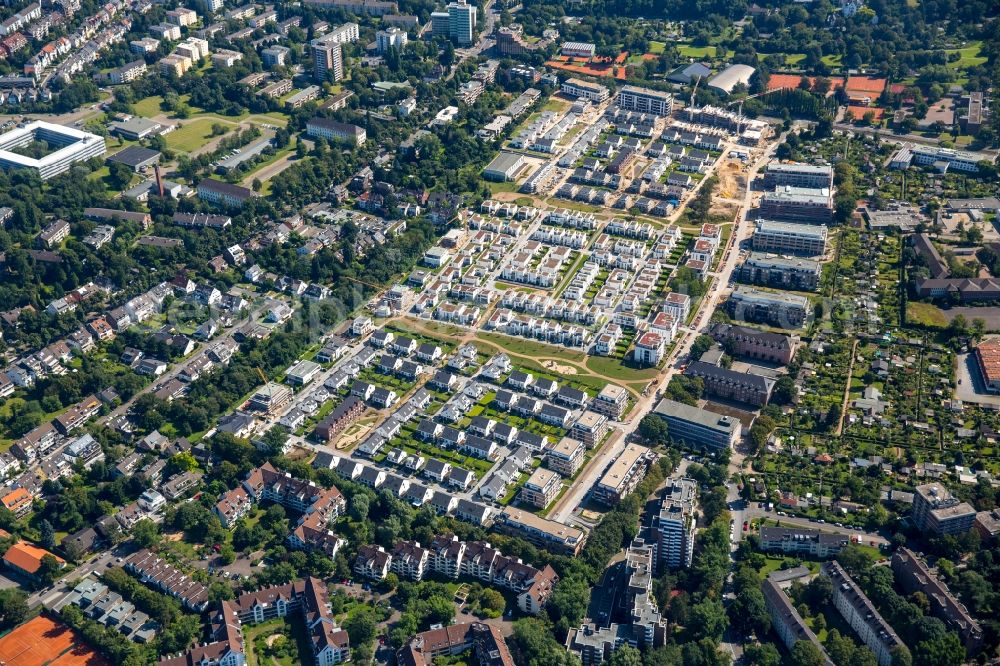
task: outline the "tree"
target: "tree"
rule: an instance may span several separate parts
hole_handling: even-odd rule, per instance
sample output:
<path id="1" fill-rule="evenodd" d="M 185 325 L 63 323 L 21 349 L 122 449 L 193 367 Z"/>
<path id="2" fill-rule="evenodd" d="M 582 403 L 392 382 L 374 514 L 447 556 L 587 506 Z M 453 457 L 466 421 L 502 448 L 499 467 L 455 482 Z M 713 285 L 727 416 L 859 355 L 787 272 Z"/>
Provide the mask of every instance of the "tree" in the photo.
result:
<path id="1" fill-rule="evenodd" d="M 51 523 L 48 520 L 44 519 L 39 522 L 39 542 L 42 547 L 46 549 L 52 549 L 55 545 L 55 531 Z"/>
<path id="2" fill-rule="evenodd" d="M 697 359 L 714 346 L 715 340 L 707 335 L 699 335 L 692 344 L 690 354 L 692 358 Z"/>
<path id="3" fill-rule="evenodd" d="M 833 587 L 831 579 L 826 576 L 817 576 L 810 581 L 805 587 L 803 591 L 803 599 L 810 608 L 817 611 L 830 603 L 833 592 Z"/>
<path id="4" fill-rule="evenodd" d="M 743 588 L 736 597 L 729 609 L 730 616 L 734 625 L 744 631 L 752 631 L 759 637 L 763 637 L 770 630 L 771 624 L 770 615 L 767 610 L 763 594 L 758 586 Z"/>
<path id="5" fill-rule="evenodd" d="M 590 598 L 590 588 L 585 580 L 578 578 L 567 578 L 559 581 L 552 594 L 548 608 L 549 615 L 555 621 L 565 618 L 570 626 L 578 625 L 586 614 Z M 657 422 L 663 419 L 656 418 Z"/>
<path id="6" fill-rule="evenodd" d="M 790 653 L 789 662 L 790 666 L 824 666 L 825 660 L 821 651 L 812 642 L 804 640 L 799 640 L 793 646 Z"/>
<path id="7" fill-rule="evenodd" d="M 613 652 L 609 661 L 609 666 L 642 666 L 642 656 L 638 650 L 626 644 L 622 646 Z"/>
<path id="8" fill-rule="evenodd" d="M 22 591 L 16 588 L 0 590 L 0 626 L 5 627 L 10 627 L 18 625 L 25 621 L 31 612 L 27 602 L 27 595 Z"/>
<path id="9" fill-rule="evenodd" d="M 849 544 L 838 553 L 836 557 L 837 562 L 847 570 L 851 574 L 856 575 L 868 569 L 872 562 L 871 557 L 864 551 L 854 544 Z"/>
<path id="10" fill-rule="evenodd" d="M 48 553 L 42 556 L 39 568 L 36 574 L 37 579 L 41 581 L 44 585 L 49 585 L 57 578 L 62 566 L 55 556 Z"/>
<path id="11" fill-rule="evenodd" d="M 897 645 L 891 652 L 892 662 L 892 666 L 912 666 L 913 662 L 912 656 L 908 648 L 904 645 Z"/>
<path id="12" fill-rule="evenodd" d="M 947 632 L 936 637 L 917 643 L 912 662 L 914 666 L 959 666 L 965 661 L 965 651 L 956 633 Z"/>
<path id="13" fill-rule="evenodd" d="M 744 662 L 749 666 L 780 666 L 781 660 L 780 654 L 775 646 L 771 643 L 765 643 L 763 644 L 752 644 L 747 646 L 744 652 Z"/>
<path id="14" fill-rule="evenodd" d="M 111 162 L 109 165 L 109 180 L 113 188 L 120 190 L 125 189 L 131 181 L 133 172 L 128 166 L 118 162 Z"/>
<path id="15" fill-rule="evenodd" d="M 717 641 L 721 639 L 728 623 L 725 607 L 719 601 L 712 599 L 707 599 L 690 607 L 688 628 L 696 638 L 711 638 Z"/>
<path id="16" fill-rule="evenodd" d="M 791 404 L 797 392 L 794 380 L 790 375 L 784 375 L 776 381 L 772 395 L 771 402 L 783 405 Z"/>
<path id="17" fill-rule="evenodd" d="M 665 443 L 668 441 L 668 427 L 665 420 L 654 414 L 646 414 L 639 423 L 639 434 L 645 439 L 652 442 Z"/>
<path id="18" fill-rule="evenodd" d="M 148 518 L 144 518 L 136 523 L 132 528 L 131 532 L 133 539 L 137 545 L 143 548 L 151 548 L 158 544 L 160 536 L 158 524 Z"/>
<path id="19" fill-rule="evenodd" d="M 232 545 L 228 544 L 223 544 L 220 549 L 220 559 L 224 565 L 230 565 L 236 560 L 236 552 Z"/>
<path id="20" fill-rule="evenodd" d="M 487 614 L 498 618 L 504 611 L 506 607 L 506 601 L 501 593 L 491 588 L 487 588 L 482 591 L 479 598 L 479 602 L 480 608 L 484 610 Z"/>
<path id="21" fill-rule="evenodd" d="M 360 645 L 371 642 L 375 637 L 377 628 L 377 624 L 373 616 L 370 608 L 363 606 L 359 606 L 348 617 L 345 621 L 343 628 L 348 634 L 352 645 Z"/>
<path id="22" fill-rule="evenodd" d="M 515 622 L 513 635 L 512 646 L 516 652 L 514 662 L 526 666 L 576 666 L 580 663 L 573 653 L 568 652 L 556 639 L 547 623 L 537 618 L 524 618 Z"/>

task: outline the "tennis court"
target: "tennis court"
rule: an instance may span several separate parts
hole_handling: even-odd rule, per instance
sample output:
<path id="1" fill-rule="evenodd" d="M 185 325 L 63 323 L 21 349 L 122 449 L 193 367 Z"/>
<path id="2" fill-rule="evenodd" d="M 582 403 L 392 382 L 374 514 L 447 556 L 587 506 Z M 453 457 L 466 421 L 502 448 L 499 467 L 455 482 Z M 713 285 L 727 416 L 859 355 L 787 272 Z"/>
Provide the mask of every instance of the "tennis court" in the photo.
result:
<path id="1" fill-rule="evenodd" d="M 104 666 L 111 666 L 109 662 L 95 650 L 84 643 L 74 631 L 64 624 L 44 616 L 39 616 L 19 626 L 6 635 L 0 638 L 0 662 L 6 666 Z"/>

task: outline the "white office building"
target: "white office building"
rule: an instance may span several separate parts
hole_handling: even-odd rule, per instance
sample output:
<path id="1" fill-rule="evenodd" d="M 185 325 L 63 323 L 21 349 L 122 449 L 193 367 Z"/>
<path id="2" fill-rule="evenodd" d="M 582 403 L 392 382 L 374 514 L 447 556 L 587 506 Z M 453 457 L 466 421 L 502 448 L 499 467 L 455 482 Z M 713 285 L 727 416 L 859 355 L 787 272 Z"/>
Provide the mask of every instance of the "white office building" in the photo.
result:
<path id="1" fill-rule="evenodd" d="M 35 170 L 43 181 L 66 171 L 75 163 L 102 155 L 106 152 L 106 145 L 103 137 L 73 128 L 42 121 L 34 121 L 0 135 L 0 167 L 7 169 L 23 168 Z M 15 153 L 12 149 L 32 145 L 30 144 L 43 142 L 56 149 L 39 158 L 35 158 Z"/>
<path id="2" fill-rule="evenodd" d="M 449 37 L 459 45 L 469 45 L 475 42 L 476 30 L 477 11 L 475 6 L 469 4 L 463 0 L 447 4 L 449 19 Z"/>

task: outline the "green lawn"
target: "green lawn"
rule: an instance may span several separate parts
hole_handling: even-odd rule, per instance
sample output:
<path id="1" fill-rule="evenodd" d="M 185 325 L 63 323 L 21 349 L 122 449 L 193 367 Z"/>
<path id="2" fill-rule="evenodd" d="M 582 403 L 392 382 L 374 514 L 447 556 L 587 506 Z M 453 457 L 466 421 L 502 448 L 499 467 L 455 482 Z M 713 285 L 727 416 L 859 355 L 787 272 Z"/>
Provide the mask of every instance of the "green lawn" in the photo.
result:
<path id="1" fill-rule="evenodd" d="M 829 67 L 840 67 L 841 63 L 841 55 L 824 55 L 820 60 Z"/>
<path id="2" fill-rule="evenodd" d="M 980 65 L 987 62 L 987 57 L 980 55 L 982 47 L 982 42 L 976 41 L 967 46 L 960 49 L 949 49 L 945 51 L 949 56 L 954 53 L 960 54 L 960 59 L 953 63 L 948 64 L 959 69 L 966 69 Z"/>
<path id="3" fill-rule="evenodd" d="M 160 106 L 163 100 L 163 96 L 150 96 L 132 104 L 132 108 L 136 114 L 145 117 L 152 117 L 158 115 L 163 112 Z"/>
<path id="4" fill-rule="evenodd" d="M 931 327 L 945 328 L 948 324 L 948 320 L 943 311 L 933 304 L 920 302 L 908 301 L 906 305 L 907 320 L 911 323 Z"/>
<path id="5" fill-rule="evenodd" d="M 179 128 L 165 135 L 165 139 L 169 148 L 176 150 L 190 153 L 201 147 L 212 138 L 212 126 L 217 121 L 206 118 L 197 119 L 184 121 Z"/>
<path id="6" fill-rule="evenodd" d="M 656 377 L 659 371 L 656 367 L 644 368 L 630 368 L 624 365 L 621 359 L 610 357 L 592 356 L 587 359 L 586 365 L 588 369 L 600 374 L 618 378 L 626 382 L 649 381 Z"/>
<path id="7" fill-rule="evenodd" d="M 569 105 L 566 101 L 553 98 L 550 98 L 545 104 L 542 108 L 543 111 L 553 111 L 560 112 L 565 110 Z"/>
<path id="8" fill-rule="evenodd" d="M 488 183 L 492 194 L 502 193 L 500 192 L 509 193 L 516 192 L 518 188 L 516 181 L 492 182 L 492 181 Z"/>
<path id="9" fill-rule="evenodd" d="M 653 54 L 662 54 L 665 50 L 666 43 L 662 42 L 656 41 L 651 41 L 650 43 L 649 52 Z"/>
<path id="10" fill-rule="evenodd" d="M 485 341 L 492 343 L 516 354 L 532 357 L 553 358 L 578 364 L 585 360 L 586 356 L 581 352 L 571 350 L 564 347 L 536 342 L 529 340 L 502 335 L 494 333 L 480 332 L 475 336 Z"/>
<path id="11" fill-rule="evenodd" d="M 696 47 L 689 44 L 682 45 L 678 45 L 677 48 L 678 54 L 683 57 L 698 58 L 715 58 L 719 52 L 715 46 Z"/>

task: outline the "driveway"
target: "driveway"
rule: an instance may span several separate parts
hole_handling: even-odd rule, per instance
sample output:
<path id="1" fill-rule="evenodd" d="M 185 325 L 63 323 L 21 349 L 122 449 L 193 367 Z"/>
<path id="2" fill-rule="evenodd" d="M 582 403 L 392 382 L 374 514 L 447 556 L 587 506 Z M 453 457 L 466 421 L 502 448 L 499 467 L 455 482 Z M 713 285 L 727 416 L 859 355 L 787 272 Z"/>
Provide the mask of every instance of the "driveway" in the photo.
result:
<path id="1" fill-rule="evenodd" d="M 986 393 L 981 373 L 980 373 L 973 353 L 966 353 L 957 355 L 957 370 L 956 374 L 957 384 L 955 392 L 955 397 L 965 402 L 996 406 L 1000 406 L 1000 395 Z"/>

